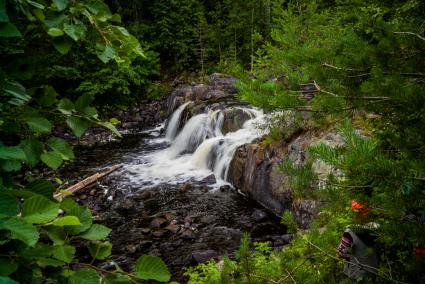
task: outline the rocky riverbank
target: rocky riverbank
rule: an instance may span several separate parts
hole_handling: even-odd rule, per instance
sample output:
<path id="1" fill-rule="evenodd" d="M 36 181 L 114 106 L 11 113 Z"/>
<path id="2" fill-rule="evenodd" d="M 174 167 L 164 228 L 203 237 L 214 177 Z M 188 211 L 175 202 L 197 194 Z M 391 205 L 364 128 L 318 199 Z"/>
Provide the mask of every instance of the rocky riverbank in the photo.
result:
<path id="1" fill-rule="evenodd" d="M 83 147 L 78 150 L 80 159 L 66 168 L 62 173 L 64 177 L 76 181 L 101 169 L 119 163 L 126 164 L 123 169 L 92 186 L 78 192 L 75 196 L 80 203 L 87 204 L 93 211 L 96 221 L 112 228 L 110 239 L 113 245 L 112 256 L 105 261 L 96 264 L 108 270 L 114 261 L 129 271 L 135 261 L 142 254 L 160 255 L 171 269 L 175 279 L 183 281 L 184 267 L 205 262 L 212 258 L 218 259 L 225 255 L 233 257 L 243 232 L 249 233 L 254 241 L 268 241 L 274 249 L 279 249 L 290 242 L 292 238 L 277 218 L 286 210 L 292 211 L 300 227 L 307 229 L 317 209 L 317 201 L 295 199 L 287 177 L 279 168 L 279 164 L 286 159 L 303 164 L 307 146 L 324 139 L 332 143 L 337 143 L 338 137 L 330 133 L 310 131 L 297 127 L 290 115 L 284 126 L 286 132 L 285 139 L 265 144 L 261 136 L 252 131 L 256 128 L 245 123 L 263 118 L 263 113 L 236 99 L 235 78 L 215 73 L 205 83 L 180 86 L 175 89 L 165 101 L 126 112 L 116 113 L 117 117 L 123 122 L 120 129 L 126 134 L 123 139 L 114 143 L 99 143 L 94 147 Z M 166 134 L 163 126 L 146 132 L 146 129 L 162 121 L 167 114 L 169 120 Z M 99 137 L 88 132 L 85 137 L 88 145 L 93 145 L 90 140 L 98 141 Z M 175 180 L 167 180 L 167 171 L 175 172 Z M 90 261 L 87 255 L 81 254 L 82 261 Z M 195 165 L 203 171 L 194 170 Z M 184 172 L 186 168 L 194 174 Z"/>

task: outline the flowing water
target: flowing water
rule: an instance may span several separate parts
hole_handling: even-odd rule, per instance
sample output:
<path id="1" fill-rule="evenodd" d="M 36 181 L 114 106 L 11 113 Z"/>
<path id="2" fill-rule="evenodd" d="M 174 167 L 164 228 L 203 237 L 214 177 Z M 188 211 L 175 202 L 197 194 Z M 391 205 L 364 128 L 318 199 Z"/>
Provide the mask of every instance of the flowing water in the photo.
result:
<path id="1" fill-rule="evenodd" d="M 152 145 L 161 145 L 159 150 L 149 153 L 143 152 L 131 163 L 126 165 L 123 169 L 124 176 L 134 185 L 151 186 L 162 184 L 179 184 L 189 181 L 200 181 L 214 173 L 216 180 L 215 188 L 226 184 L 228 167 L 235 151 L 238 146 L 248 143 L 261 136 L 265 132 L 261 127 L 264 123 L 265 116 L 262 111 L 251 108 L 238 108 L 238 110 L 247 114 L 251 118 L 243 124 L 241 129 L 223 134 L 222 130 L 225 113 L 228 109 L 209 110 L 205 113 L 195 115 L 186 122 L 182 129 L 178 130 L 182 113 L 190 103 L 185 103 L 174 112 L 167 125 L 165 137 L 160 135 L 147 142 Z M 155 129 L 150 133 L 155 133 L 159 129 Z"/>
<path id="2" fill-rule="evenodd" d="M 182 117 L 186 108 L 190 107 L 190 102 L 179 107 L 170 118 L 168 122 L 136 135 L 128 135 L 119 143 L 80 150 L 78 161 L 68 166 L 62 176 L 76 181 L 117 163 L 125 164 L 122 169 L 99 181 L 92 186 L 78 192 L 75 197 L 82 203 L 87 204 L 92 210 L 96 222 L 112 228 L 112 232 L 109 238 L 113 245 L 112 255 L 104 262 L 94 263 L 105 269 L 111 268 L 111 261 L 118 263 L 123 269 L 131 270 L 135 260 L 143 254 L 157 255 L 163 258 L 173 275 L 173 279 L 185 282 L 183 268 L 204 261 L 205 256 L 217 258 L 223 255 L 233 256 L 239 245 L 242 232 L 249 232 L 254 241 L 269 241 L 274 248 L 280 248 L 289 241 L 284 229 L 274 215 L 268 213 L 261 206 L 230 189 L 227 182 L 227 173 L 231 159 L 238 146 L 252 141 L 264 134 L 264 121 L 266 117 L 262 111 L 253 108 L 235 106 L 216 109 L 206 109 L 204 113 L 195 114 L 183 124 Z M 225 127 L 229 111 L 235 111 L 246 118 L 240 128 L 234 127 L 232 131 Z M 86 255 L 80 255 L 81 262 L 90 262 L 91 258 Z"/>

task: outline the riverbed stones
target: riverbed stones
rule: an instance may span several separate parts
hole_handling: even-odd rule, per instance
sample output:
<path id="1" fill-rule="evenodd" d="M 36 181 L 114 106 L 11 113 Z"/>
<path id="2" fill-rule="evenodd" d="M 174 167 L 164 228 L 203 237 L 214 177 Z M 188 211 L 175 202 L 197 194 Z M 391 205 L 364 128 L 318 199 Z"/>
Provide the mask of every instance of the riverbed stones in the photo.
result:
<path id="1" fill-rule="evenodd" d="M 189 191 L 191 188 L 192 190 L 192 184 L 190 183 L 186 183 L 184 184 L 179 188 L 179 192 L 184 194 L 185 193 Z"/>
<path id="2" fill-rule="evenodd" d="M 214 174 L 212 174 L 206 177 L 201 181 L 204 183 L 212 184 L 216 183 L 216 178 Z"/>
<path id="3" fill-rule="evenodd" d="M 167 221 L 166 219 L 162 218 L 156 218 L 151 221 L 150 226 L 152 228 L 160 228 L 164 226 Z"/>
<path id="4" fill-rule="evenodd" d="M 262 210 L 257 209 L 251 214 L 253 215 L 251 215 L 256 222 L 260 222 L 266 219 L 267 217 L 267 213 Z"/>
<path id="5" fill-rule="evenodd" d="M 175 224 L 170 224 L 166 227 L 165 228 L 165 229 L 173 233 L 174 234 L 175 234 L 179 231 L 181 227 L 179 225 Z"/>

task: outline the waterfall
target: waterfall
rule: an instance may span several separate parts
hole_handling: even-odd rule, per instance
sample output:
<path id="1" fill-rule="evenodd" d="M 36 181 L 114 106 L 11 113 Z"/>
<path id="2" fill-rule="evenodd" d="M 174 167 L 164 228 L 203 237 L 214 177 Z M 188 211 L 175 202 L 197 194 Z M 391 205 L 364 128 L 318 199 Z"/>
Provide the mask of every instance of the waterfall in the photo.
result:
<path id="1" fill-rule="evenodd" d="M 140 154 L 140 164 L 126 166 L 129 173 L 128 177 L 134 184 L 154 185 L 163 183 L 174 184 L 180 183 L 190 180 L 200 180 L 214 173 L 219 185 L 226 182 L 229 165 L 237 148 L 242 145 L 251 142 L 264 134 L 266 130 L 260 128 L 265 122 L 265 116 L 262 111 L 247 107 L 232 107 L 206 110 L 206 112 L 192 116 L 185 124 L 182 129 L 178 131 L 181 115 L 190 102 L 179 107 L 170 118 L 166 132 L 166 138 L 171 144 L 167 144 L 164 148 L 152 153 Z M 243 117 L 245 121 L 239 130 L 223 134 L 222 130 L 226 119 L 234 122 Z M 235 115 L 225 118 L 233 111 L 237 111 Z M 161 141 L 160 137 L 152 139 Z"/>
<path id="2" fill-rule="evenodd" d="M 166 138 L 169 142 L 170 141 L 175 138 L 175 137 L 177 133 L 180 121 L 181 116 L 186 107 L 191 103 L 189 102 L 187 102 L 179 107 L 172 115 L 168 123 L 168 125 L 166 131 Z"/>

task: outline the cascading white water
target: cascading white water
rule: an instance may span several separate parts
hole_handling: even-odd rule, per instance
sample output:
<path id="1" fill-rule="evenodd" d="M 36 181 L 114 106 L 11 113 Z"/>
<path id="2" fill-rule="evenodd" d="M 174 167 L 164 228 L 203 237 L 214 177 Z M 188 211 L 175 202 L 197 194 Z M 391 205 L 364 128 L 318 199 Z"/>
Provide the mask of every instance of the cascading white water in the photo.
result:
<path id="1" fill-rule="evenodd" d="M 180 106 L 172 115 L 169 121 L 167 126 L 165 138 L 170 141 L 172 141 L 175 137 L 177 133 L 180 120 L 182 114 L 185 109 L 191 102 L 186 102 L 186 103 Z"/>
<path id="2" fill-rule="evenodd" d="M 238 146 L 251 142 L 266 132 L 259 125 L 264 125 L 265 117 L 262 111 L 250 108 L 234 107 L 233 110 L 237 110 L 248 115 L 250 119 L 247 120 L 239 130 L 223 134 L 222 130 L 226 112 L 232 111 L 232 108 L 214 110 L 210 110 L 206 113 L 196 115 L 189 119 L 177 135 L 177 130 L 181 114 L 189 103 L 186 103 L 178 108 L 171 117 L 168 126 L 166 135 L 171 134 L 175 128 L 176 136 L 168 147 L 150 154 L 143 154 L 139 157 L 140 163 L 126 166 L 129 178 L 133 184 L 154 185 L 165 183 L 170 184 L 181 183 L 190 180 L 201 180 L 207 176 L 214 174 L 217 180 L 217 186 L 226 182 L 229 164 Z M 160 137 L 155 139 L 161 141 Z"/>

